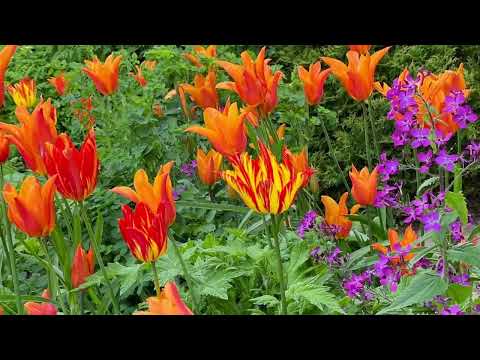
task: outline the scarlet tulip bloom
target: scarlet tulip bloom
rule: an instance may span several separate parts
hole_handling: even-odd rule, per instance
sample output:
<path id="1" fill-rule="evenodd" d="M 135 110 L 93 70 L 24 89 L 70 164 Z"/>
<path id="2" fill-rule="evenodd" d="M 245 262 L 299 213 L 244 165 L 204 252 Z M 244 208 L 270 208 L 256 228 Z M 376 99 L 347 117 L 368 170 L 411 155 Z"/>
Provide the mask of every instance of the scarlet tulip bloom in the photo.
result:
<path id="1" fill-rule="evenodd" d="M 299 78 L 303 82 L 305 97 L 309 105 L 313 106 L 319 104 L 323 96 L 324 92 L 324 84 L 330 73 L 332 69 L 328 69 L 321 71 L 321 65 L 319 61 L 309 66 L 308 72 L 303 66 L 299 66 L 298 71 Z"/>
<path id="2" fill-rule="evenodd" d="M 124 186 L 119 186 L 112 189 L 111 191 L 120 195 L 137 204 L 141 202 L 147 205 L 152 212 L 157 213 L 161 207 L 165 209 L 165 217 L 168 227 L 175 221 L 176 214 L 176 210 L 171 180 L 169 174 L 174 162 L 173 160 L 160 167 L 153 184 L 150 184 L 147 173 L 142 169 L 138 170 L 134 177 L 134 185 L 135 191 L 128 187 Z"/>
<path id="3" fill-rule="evenodd" d="M 220 169 L 222 164 L 222 160 L 223 158 L 221 154 L 212 149 L 206 154 L 200 147 L 197 151 L 197 168 L 199 177 L 202 183 L 206 185 L 211 186 L 221 178 L 221 173 Z"/>
<path id="4" fill-rule="evenodd" d="M 55 184 L 56 176 L 50 177 L 43 187 L 36 178 L 32 176 L 28 176 L 23 182 L 18 193 L 14 186 L 10 183 L 6 183 L 3 190 L 3 196 L 8 206 L 8 217 L 10 221 L 15 224 L 17 228 L 32 237 L 44 237 L 49 235 L 53 230 L 55 226 L 55 211 L 54 202 Z"/>
<path id="5" fill-rule="evenodd" d="M 227 158 L 243 152 L 246 148 L 247 140 L 246 130 L 243 122 L 244 117 L 239 115 L 237 104 L 233 103 L 229 108 L 225 110 L 226 114 L 223 113 L 213 108 L 207 108 L 204 112 L 204 119 L 206 127 L 194 126 L 189 127 L 184 131 L 196 133 L 207 138 L 215 149 Z"/>
<path id="6" fill-rule="evenodd" d="M 265 58 L 265 48 L 263 46 L 254 63 L 250 55 L 246 51 L 241 54 L 243 65 L 238 65 L 223 61 L 217 61 L 217 64 L 223 68 L 230 76 L 234 82 L 225 82 L 217 84 L 217 88 L 230 90 L 236 92 L 245 103 L 251 106 L 260 106 L 265 115 L 269 113 L 276 107 L 278 101 L 277 94 L 277 90 L 283 73 L 277 70 L 273 75 L 271 69 L 268 64 L 270 60 Z"/>
<path id="7" fill-rule="evenodd" d="M 8 138 L 7 139 L 1 131 L 0 133 L 0 165 L 5 163 L 8 159 L 9 155 L 9 143 L 10 145 Z"/>
<path id="8" fill-rule="evenodd" d="M 63 73 L 55 77 L 52 77 L 48 79 L 48 80 L 52 85 L 60 96 L 63 96 L 67 88 L 69 83 L 67 79 L 65 77 Z"/>
<path id="9" fill-rule="evenodd" d="M 25 312 L 26 310 L 27 315 L 57 315 L 57 309 L 55 305 L 47 302 L 38 303 L 36 302 L 28 302 L 24 304 Z M 41 297 L 47 300 L 50 300 L 50 296 L 48 290 L 46 290 L 43 292 Z"/>
<path id="10" fill-rule="evenodd" d="M 88 252 L 84 251 L 81 245 L 78 245 L 73 259 L 71 271 L 71 280 L 73 288 L 77 288 L 85 282 L 87 277 L 93 274 L 95 265 L 93 249 L 90 248 Z"/>
<path id="11" fill-rule="evenodd" d="M 13 56 L 16 50 L 17 46 L 13 45 L 6 45 L 0 52 L 0 107 L 4 107 L 5 98 L 5 94 L 4 84 L 5 74 L 6 72 L 11 59 Z"/>
<path id="12" fill-rule="evenodd" d="M 208 58 L 215 58 L 217 54 L 215 45 L 211 45 L 206 48 L 202 46 L 194 46 L 193 49 L 193 53 L 187 53 L 183 56 L 195 66 L 201 68 L 202 64 L 200 60 L 196 55 L 202 55 Z"/>
<path id="13" fill-rule="evenodd" d="M 140 66 L 136 65 L 135 67 L 136 69 L 136 73 L 131 72 L 130 75 L 133 76 L 133 77 L 141 87 L 143 87 L 147 85 L 147 81 L 143 75 L 142 70 Z"/>
<path id="14" fill-rule="evenodd" d="M 378 51 L 371 55 L 370 54 L 362 55 L 355 51 L 347 51 L 348 66 L 336 59 L 325 57 L 320 58 L 330 66 L 333 74 L 340 80 L 350 97 L 357 101 L 364 101 L 369 97 L 373 90 L 374 78 L 376 67 L 379 62 L 391 47 L 387 47 Z"/>
<path id="15" fill-rule="evenodd" d="M 236 155 L 232 160 L 233 170 L 224 171 L 222 174 L 223 179 L 237 192 L 247 207 L 259 213 L 280 214 L 288 210 L 294 201 L 298 192 L 301 188 L 305 178 L 309 178 L 308 173 L 303 172 L 299 172 L 290 164 L 283 163 L 279 164 L 277 160 L 270 150 L 260 141 L 259 146 L 260 153 L 258 159 L 252 159 L 249 154 L 245 152 L 240 155 Z"/>
<path id="16" fill-rule="evenodd" d="M 46 102 L 40 102 L 30 115 L 25 107 L 17 107 L 16 112 L 16 116 L 21 125 L 16 125 L 0 123 L 0 131 L 4 131 L 7 135 L 5 136 L 11 143 L 15 145 L 25 161 L 26 166 L 36 173 L 42 175 L 46 174 L 46 168 L 43 160 L 43 156 L 46 150 L 46 142 L 54 143 L 57 137 L 56 122 L 56 110 L 49 100 Z"/>
<path id="17" fill-rule="evenodd" d="M 148 311 L 138 311 L 133 314 L 135 315 L 193 315 L 193 313 L 187 306 L 183 301 L 176 286 L 174 282 L 167 282 L 160 295 L 155 297 L 151 297 L 147 299 L 148 307 Z"/>
<path id="18" fill-rule="evenodd" d="M 218 106 L 218 97 L 216 89 L 216 75 L 214 71 L 209 71 L 206 77 L 196 74 L 194 80 L 194 85 L 186 84 L 181 84 L 180 86 L 184 92 L 190 95 L 193 100 L 197 105 L 203 109 L 210 108 L 208 107 L 217 108 Z"/>
<path id="19" fill-rule="evenodd" d="M 335 200 L 328 196 L 321 196 L 321 200 L 324 206 L 325 210 L 325 222 L 329 225 L 335 225 L 339 227 L 339 231 L 336 235 L 336 238 L 339 239 L 345 238 L 349 235 L 352 225 L 352 221 L 348 220 L 348 215 L 353 215 L 357 213 L 360 207 L 359 204 L 354 205 L 349 212 L 346 204 L 348 197 L 348 192 L 345 192 L 340 198 L 338 204 Z"/>
<path id="20" fill-rule="evenodd" d="M 123 218 L 118 221 L 121 234 L 132 253 L 138 260 L 145 262 L 155 261 L 159 257 L 167 252 L 167 233 L 169 224 L 166 221 L 166 208 L 161 208 L 155 213 L 150 210 L 149 206 L 143 203 L 138 203 L 134 211 L 126 204 L 122 208 Z"/>
<path id="21" fill-rule="evenodd" d="M 359 173 L 353 164 L 352 167 L 352 171 L 348 173 L 352 182 L 352 190 L 351 192 L 354 199 L 361 205 L 373 205 L 377 194 L 377 186 L 378 178 L 377 167 L 370 173 L 367 167 L 364 167 Z"/>
<path id="22" fill-rule="evenodd" d="M 93 81 L 98 91 L 105 96 L 113 94 L 118 88 L 119 68 L 121 61 L 122 57 L 120 55 L 116 57 L 112 54 L 107 57 L 104 63 L 100 62 L 96 55 L 92 61 L 85 60 L 86 67 L 83 68 L 83 70 Z"/>
<path id="23" fill-rule="evenodd" d="M 157 64 L 158 63 L 154 60 L 144 60 L 141 65 L 145 68 L 150 71 L 153 71 L 155 68 Z"/>
<path id="24" fill-rule="evenodd" d="M 99 162 L 97 154 L 96 142 L 94 130 L 92 128 L 88 133 L 79 151 L 68 135 L 64 133 L 58 136 L 54 144 L 48 143 L 44 157 L 47 172 L 49 176 L 57 175 L 56 180 L 56 186 L 59 193 L 65 198 L 78 201 L 83 201 L 93 192 L 96 186 L 99 169 Z"/>
<path id="25" fill-rule="evenodd" d="M 15 103 L 19 107 L 24 107 L 29 108 L 34 106 L 36 102 L 36 88 L 35 81 L 27 77 L 23 79 L 18 83 L 14 85 L 10 85 L 7 89 Z"/>
<path id="26" fill-rule="evenodd" d="M 301 152 L 297 154 L 293 154 L 287 147 L 283 147 L 282 154 L 283 163 L 287 165 L 287 167 L 294 169 L 296 173 L 301 173 L 305 174 L 303 182 L 302 187 L 305 187 L 308 183 L 311 176 L 313 175 L 314 171 L 311 167 L 309 167 L 308 161 L 308 157 L 307 146 Z"/>
<path id="27" fill-rule="evenodd" d="M 371 45 L 350 45 L 348 46 L 351 51 L 355 51 L 359 53 L 359 54 L 366 55 L 368 54 L 370 49 L 373 46 Z"/>

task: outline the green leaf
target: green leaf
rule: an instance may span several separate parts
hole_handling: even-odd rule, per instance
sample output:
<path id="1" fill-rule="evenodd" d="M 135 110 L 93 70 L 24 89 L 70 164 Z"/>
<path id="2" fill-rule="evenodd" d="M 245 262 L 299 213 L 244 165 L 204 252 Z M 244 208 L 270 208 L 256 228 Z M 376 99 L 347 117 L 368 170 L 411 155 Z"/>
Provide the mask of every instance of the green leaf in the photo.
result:
<path id="1" fill-rule="evenodd" d="M 406 287 L 398 290 L 398 294 L 391 305 L 378 312 L 378 315 L 402 309 L 411 305 L 422 303 L 429 300 L 438 295 L 445 293 L 448 287 L 444 280 L 432 271 L 425 271 L 413 277 Z"/>
<path id="2" fill-rule="evenodd" d="M 286 298 L 297 302 L 301 300 L 304 300 L 324 311 L 326 307 L 335 312 L 344 314 L 345 313 L 338 303 L 334 295 L 328 291 L 329 289 L 325 286 L 317 284 L 318 277 L 313 277 L 289 286 L 286 292 Z"/>
<path id="3" fill-rule="evenodd" d="M 464 262 L 474 266 L 480 267 L 480 246 L 467 245 L 465 246 L 455 247 L 447 251 L 447 259 Z"/>
<path id="4" fill-rule="evenodd" d="M 471 241 L 475 238 L 474 237 L 480 233 L 480 225 L 476 225 L 472 230 L 468 238 L 468 242 L 473 242 Z"/>
<path id="5" fill-rule="evenodd" d="M 368 226 L 371 224 L 373 234 L 377 239 L 382 240 L 386 239 L 387 235 L 383 229 L 376 223 L 373 220 L 366 216 L 362 215 L 350 215 L 347 217 L 353 221 L 357 221 L 364 224 Z"/>
<path id="6" fill-rule="evenodd" d="M 463 224 L 467 224 L 468 220 L 468 212 L 466 202 L 462 192 L 449 192 L 446 194 L 445 201 L 446 205 L 456 211 L 461 220 Z"/>
<path id="7" fill-rule="evenodd" d="M 229 211 L 241 213 L 246 213 L 250 210 L 245 207 L 232 205 L 228 204 L 208 202 L 204 201 L 194 200 L 196 201 L 177 200 L 176 205 L 180 207 L 204 209 L 222 211 Z"/>
<path id="8" fill-rule="evenodd" d="M 417 192 L 417 196 L 421 194 L 424 189 L 433 185 L 437 182 L 438 182 L 438 176 L 434 176 L 434 177 L 429 178 L 422 182 L 422 184 L 418 187 Z"/>
<path id="9" fill-rule="evenodd" d="M 460 304 L 464 303 L 467 299 L 469 299 L 472 293 L 472 286 L 464 286 L 457 284 L 451 284 L 448 288 L 447 292 L 447 296 L 452 298 L 455 302 L 456 303 Z"/>
<path id="10" fill-rule="evenodd" d="M 256 305 L 264 305 L 268 307 L 274 307 L 278 305 L 279 304 L 279 300 L 273 296 L 269 295 L 262 295 L 262 296 L 254 298 L 249 301 L 253 302 Z"/>
<path id="11" fill-rule="evenodd" d="M 457 193 L 461 192 L 462 190 L 462 174 L 461 176 L 462 170 L 463 170 L 461 165 L 460 164 L 456 164 L 454 170 L 454 192 Z"/>
<path id="12" fill-rule="evenodd" d="M 299 274 L 299 270 L 302 266 L 310 257 L 309 248 L 305 241 L 298 241 L 294 246 L 291 251 L 290 259 L 287 266 L 287 274 L 289 283 L 295 282 Z"/>

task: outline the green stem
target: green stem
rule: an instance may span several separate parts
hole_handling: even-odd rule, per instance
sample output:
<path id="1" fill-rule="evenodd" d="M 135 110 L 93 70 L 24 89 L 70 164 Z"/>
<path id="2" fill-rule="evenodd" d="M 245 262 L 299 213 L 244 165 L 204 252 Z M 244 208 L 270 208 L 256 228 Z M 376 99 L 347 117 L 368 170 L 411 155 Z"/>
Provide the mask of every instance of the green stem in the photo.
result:
<path id="1" fill-rule="evenodd" d="M 161 292 L 159 281 L 158 273 L 156 268 L 156 264 L 155 261 L 152 261 L 151 264 L 154 277 L 153 278 L 157 296 L 160 296 Z"/>
<path id="2" fill-rule="evenodd" d="M 367 101 L 368 107 L 368 111 L 369 119 L 373 137 L 374 145 L 376 152 L 376 159 L 379 159 L 380 155 L 380 149 L 377 140 L 376 133 L 372 116 L 371 106 L 372 108 L 369 97 Z"/>
<path id="3" fill-rule="evenodd" d="M 368 129 L 367 116 L 367 110 L 365 105 L 362 101 L 361 103 L 363 111 L 364 129 L 365 147 L 367 159 L 368 166 L 369 170 L 372 170 L 372 163 L 369 145 Z"/>
<path id="4" fill-rule="evenodd" d="M 274 247 L 276 256 L 277 264 L 277 269 L 279 280 L 280 285 L 281 305 L 281 315 L 287 315 L 287 305 L 285 292 L 286 290 L 285 279 L 282 261 L 281 257 L 280 246 L 278 235 L 279 229 L 279 225 L 281 221 L 281 218 L 277 219 L 275 218 L 276 216 L 272 214 L 272 231 L 274 242 Z"/>
<path id="5" fill-rule="evenodd" d="M 267 237 L 269 245 L 269 247 L 273 249 L 273 245 L 272 243 L 270 234 L 269 229 L 266 222 L 266 215 L 262 215 L 262 216 L 264 227 L 267 233 Z"/>
<path id="6" fill-rule="evenodd" d="M 459 129 L 457 132 L 457 154 L 460 154 L 461 152 L 461 145 L 462 147 L 461 140 L 461 134 Z"/>
<path id="7" fill-rule="evenodd" d="M 9 260 L 12 276 L 14 290 L 16 297 L 16 305 L 18 314 L 23 314 L 24 312 L 22 304 L 20 292 L 19 290 L 18 275 L 15 261 L 14 252 L 15 251 L 12 238 L 11 227 L 10 222 L 7 217 L 7 212 L 3 196 L 1 196 L 2 198 L 0 202 L 2 213 L 4 218 L 4 222 L 6 233 Z M 3 167 L 4 166 L 0 165 L 0 191 L 3 191 L 4 185 L 4 178 Z"/>
<path id="8" fill-rule="evenodd" d="M 83 315 L 84 313 L 84 291 L 80 291 L 79 296 L 79 311 L 80 315 Z"/>
<path id="9" fill-rule="evenodd" d="M 419 162 L 417 157 L 417 153 L 416 149 L 413 149 L 414 159 L 415 157 L 415 163 L 416 179 L 417 189 L 419 189 L 420 185 L 420 179 L 419 166 Z"/>
<path id="10" fill-rule="evenodd" d="M 120 314 L 120 310 L 116 297 L 115 299 L 113 288 L 110 281 L 102 259 L 98 245 L 96 242 L 94 233 L 84 206 L 83 202 L 79 202 L 80 207 L 83 219 L 89 235 L 94 252 L 95 257 L 101 269 L 103 277 L 106 283 L 107 287 L 114 309 L 117 314 Z"/>
<path id="11" fill-rule="evenodd" d="M 366 210 L 366 215 L 368 219 L 368 235 L 370 242 L 373 242 L 373 237 L 372 224 L 373 220 L 371 216 L 370 207 L 367 207 Z"/>
<path id="12" fill-rule="evenodd" d="M 213 190 L 213 186 L 209 186 L 209 197 L 211 202 L 214 203 L 215 203 L 215 194 Z"/>

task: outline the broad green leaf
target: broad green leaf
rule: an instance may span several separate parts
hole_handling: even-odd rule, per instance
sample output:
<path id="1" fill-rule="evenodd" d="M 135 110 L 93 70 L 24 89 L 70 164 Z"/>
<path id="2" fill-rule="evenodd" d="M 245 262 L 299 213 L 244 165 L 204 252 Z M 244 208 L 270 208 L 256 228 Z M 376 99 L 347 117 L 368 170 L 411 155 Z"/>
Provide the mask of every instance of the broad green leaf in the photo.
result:
<path id="1" fill-rule="evenodd" d="M 467 299 L 469 299 L 472 293 L 472 286 L 464 286 L 457 284 L 450 284 L 447 291 L 447 296 L 452 298 L 455 302 L 456 303 L 460 304 L 464 303 Z"/>
<path id="2" fill-rule="evenodd" d="M 466 202 L 464 196 L 462 192 L 448 192 L 445 197 L 445 201 L 446 205 L 456 211 L 461 220 L 463 224 L 467 224 L 468 220 L 468 212 Z"/>
<path id="3" fill-rule="evenodd" d="M 480 267 L 480 246 L 467 245 L 465 246 L 455 247 L 447 251 L 447 259 L 451 260 L 460 261 L 467 263 L 474 266 Z"/>
<path id="4" fill-rule="evenodd" d="M 310 254 L 308 244 L 304 241 L 298 241 L 293 247 L 291 251 L 290 259 L 287 266 L 287 275 L 289 283 L 294 282 L 298 276 L 298 271 L 306 261 L 310 258 Z"/>
<path id="5" fill-rule="evenodd" d="M 472 230 L 468 238 L 468 242 L 472 242 L 472 241 L 476 235 L 480 234 L 480 225 L 476 225 Z"/>

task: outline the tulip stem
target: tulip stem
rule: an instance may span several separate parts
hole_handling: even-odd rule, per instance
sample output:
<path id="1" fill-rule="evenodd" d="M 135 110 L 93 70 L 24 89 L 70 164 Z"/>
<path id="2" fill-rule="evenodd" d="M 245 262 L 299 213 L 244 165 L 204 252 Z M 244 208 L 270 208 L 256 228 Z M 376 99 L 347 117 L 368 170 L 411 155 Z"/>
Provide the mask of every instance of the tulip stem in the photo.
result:
<path id="1" fill-rule="evenodd" d="M 209 186 L 209 195 L 210 201 L 214 203 L 215 201 L 215 194 L 213 190 L 214 190 L 213 187 L 214 186 Z"/>
<path id="2" fill-rule="evenodd" d="M 263 222 L 265 229 L 267 233 L 267 237 L 269 245 L 270 248 L 273 249 L 273 245 L 271 239 L 270 232 L 266 222 L 266 216 L 264 215 L 262 215 Z"/>
<path id="3" fill-rule="evenodd" d="M 0 202 L 1 206 L 1 209 L 5 223 L 5 229 L 7 241 L 9 261 L 13 283 L 14 290 L 16 297 L 16 305 L 18 314 L 24 314 L 19 288 L 18 277 L 15 260 L 14 251 L 15 251 L 12 238 L 11 227 L 10 222 L 7 217 L 7 211 L 3 196 Z M 3 167 L 4 166 L 0 165 L 0 190 L 3 191 L 4 185 L 4 178 Z"/>
<path id="4" fill-rule="evenodd" d="M 362 101 L 363 117 L 364 123 L 364 127 L 365 147 L 366 152 L 368 167 L 371 171 L 372 167 L 372 161 L 369 146 L 368 126 L 367 119 L 367 110 L 365 105 Z"/>
<path id="5" fill-rule="evenodd" d="M 376 159 L 378 160 L 380 156 L 380 151 L 379 146 L 377 140 L 376 133 L 372 116 L 370 97 L 367 101 L 368 103 L 368 112 L 370 124 L 372 132 L 374 145 L 376 152 Z M 362 102 L 363 106 L 365 106 L 364 102 L 363 104 Z"/>
<path id="6" fill-rule="evenodd" d="M 79 202 L 81 213 L 91 241 L 91 245 L 93 248 L 95 257 L 101 269 L 103 277 L 106 283 L 109 294 L 111 298 L 114 310 L 117 314 L 120 314 L 120 310 L 116 297 L 115 299 L 113 288 L 110 281 L 102 259 L 98 245 L 96 242 L 94 233 L 85 209 L 83 202 Z"/>
<path id="7" fill-rule="evenodd" d="M 287 315 L 287 305 L 285 292 L 286 290 L 285 279 L 282 261 L 281 256 L 280 245 L 278 236 L 281 219 L 281 215 L 277 220 L 275 215 L 271 215 L 272 229 L 273 238 L 274 242 L 274 247 L 276 256 L 277 264 L 277 269 L 279 280 L 280 285 L 281 305 L 281 315 Z"/>
<path id="8" fill-rule="evenodd" d="M 156 291 L 158 297 L 160 296 L 161 292 L 160 286 L 159 283 L 159 279 L 155 261 L 152 261 L 151 263 L 153 274 L 154 275 L 153 278 Z"/>
<path id="9" fill-rule="evenodd" d="M 82 289 L 79 294 L 79 311 L 80 315 L 84 315 L 84 292 Z"/>

